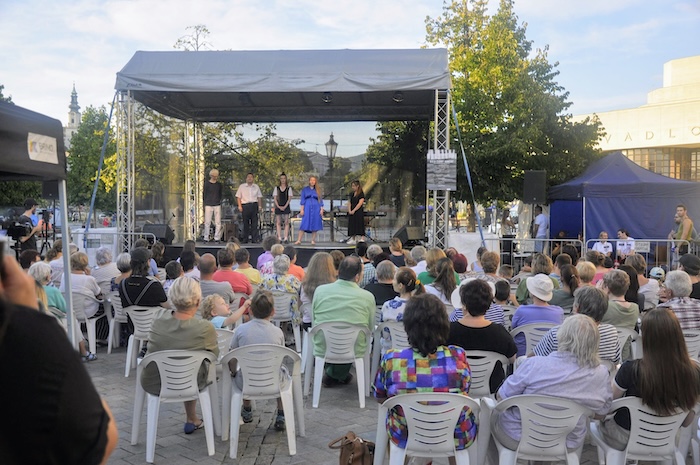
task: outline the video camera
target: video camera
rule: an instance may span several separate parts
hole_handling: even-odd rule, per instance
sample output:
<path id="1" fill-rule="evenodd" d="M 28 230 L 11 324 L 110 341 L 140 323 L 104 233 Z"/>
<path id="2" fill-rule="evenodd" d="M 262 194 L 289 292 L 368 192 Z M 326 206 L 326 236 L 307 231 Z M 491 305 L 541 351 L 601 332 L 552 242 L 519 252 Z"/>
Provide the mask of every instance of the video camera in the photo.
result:
<path id="1" fill-rule="evenodd" d="M 33 228 L 32 228 L 31 224 L 25 223 L 21 223 L 14 221 L 11 222 L 2 228 L 7 229 L 7 235 L 16 241 L 22 237 L 29 236 Z"/>

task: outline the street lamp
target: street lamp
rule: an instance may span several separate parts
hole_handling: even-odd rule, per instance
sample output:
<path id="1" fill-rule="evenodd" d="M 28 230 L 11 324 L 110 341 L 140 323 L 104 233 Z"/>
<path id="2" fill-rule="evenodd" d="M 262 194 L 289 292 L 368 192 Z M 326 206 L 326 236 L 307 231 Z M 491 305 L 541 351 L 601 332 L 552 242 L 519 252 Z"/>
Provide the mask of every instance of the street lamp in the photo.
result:
<path id="1" fill-rule="evenodd" d="M 330 183 L 330 233 L 331 242 L 335 242 L 334 233 L 334 222 L 333 199 L 333 179 L 334 161 L 338 145 L 335 141 L 332 132 L 329 139 L 325 144 L 326 154 L 329 159 Z"/>

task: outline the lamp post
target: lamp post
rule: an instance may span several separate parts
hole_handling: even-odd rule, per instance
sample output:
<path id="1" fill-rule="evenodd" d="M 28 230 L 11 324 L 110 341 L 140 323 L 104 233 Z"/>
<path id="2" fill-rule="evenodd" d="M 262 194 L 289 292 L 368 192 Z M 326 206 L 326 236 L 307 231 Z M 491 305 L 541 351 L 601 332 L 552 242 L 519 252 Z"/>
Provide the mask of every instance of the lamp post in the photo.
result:
<path id="1" fill-rule="evenodd" d="M 330 234 L 331 242 L 335 242 L 334 233 L 334 222 L 333 199 L 333 188 L 334 188 L 333 184 L 334 178 L 333 179 L 334 169 L 334 161 L 336 154 L 338 144 L 334 139 L 332 132 L 329 139 L 325 144 L 326 154 L 329 159 L 330 183 Z"/>

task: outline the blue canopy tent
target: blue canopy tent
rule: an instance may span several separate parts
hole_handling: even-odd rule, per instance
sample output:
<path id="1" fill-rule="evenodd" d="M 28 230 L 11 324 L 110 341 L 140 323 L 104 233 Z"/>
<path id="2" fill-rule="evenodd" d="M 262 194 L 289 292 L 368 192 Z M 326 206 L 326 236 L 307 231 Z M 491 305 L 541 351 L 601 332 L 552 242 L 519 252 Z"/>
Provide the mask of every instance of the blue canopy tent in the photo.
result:
<path id="1" fill-rule="evenodd" d="M 567 231 L 567 236 L 574 236 L 582 231 L 584 240 L 597 238 L 601 231 L 607 231 L 611 238 L 615 238 L 617 229 L 625 228 L 631 237 L 655 239 L 665 238 L 674 225 L 673 220 L 676 204 L 683 203 L 688 209 L 688 216 L 700 221 L 700 183 L 673 179 L 644 169 L 618 151 L 594 163 L 579 177 L 549 189 L 550 215 L 550 231 L 553 236 L 560 230 Z"/>

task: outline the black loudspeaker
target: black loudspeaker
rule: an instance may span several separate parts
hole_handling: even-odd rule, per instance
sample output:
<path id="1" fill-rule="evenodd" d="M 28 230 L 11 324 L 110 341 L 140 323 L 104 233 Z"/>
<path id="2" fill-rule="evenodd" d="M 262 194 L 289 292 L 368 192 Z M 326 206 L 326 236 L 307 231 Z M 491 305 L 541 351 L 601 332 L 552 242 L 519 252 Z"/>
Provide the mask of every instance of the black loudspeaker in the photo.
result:
<path id="1" fill-rule="evenodd" d="M 426 239 L 424 231 L 422 227 L 412 226 L 403 226 L 395 233 L 393 237 L 400 239 L 403 245 L 412 244 L 417 244 Z"/>
<path id="2" fill-rule="evenodd" d="M 546 203 L 546 170 L 531 170 L 529 171 L 525 171 L 524 182 L 524 191 L 522 200 L 524 203 L 531 204 Z"/>
<path id="3" fill-rule="evenodd" d="M 166 245 L 171 245 L 175 235 L 172 229 L 166 224 L 144 224 L 142 231 L 144 233 L 150 233 L 155 235 L 157 240 L 161 242 Z"/>
<path id="4" fill-rule="evenodd" d="M 58 181 L 42 181 L 42 198 L 47 199 L 58 199 Z"/>

